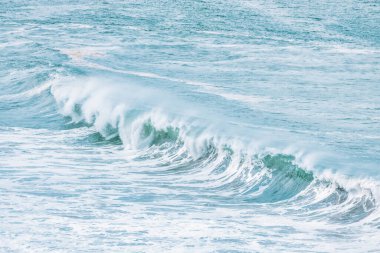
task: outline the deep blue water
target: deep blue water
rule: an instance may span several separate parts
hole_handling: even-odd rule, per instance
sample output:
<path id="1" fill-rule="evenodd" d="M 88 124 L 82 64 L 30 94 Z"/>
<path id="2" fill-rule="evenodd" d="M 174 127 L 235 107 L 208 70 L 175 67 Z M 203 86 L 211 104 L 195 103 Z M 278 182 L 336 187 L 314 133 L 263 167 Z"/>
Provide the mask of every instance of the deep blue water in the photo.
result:
<path id="1" fill-rule="evenodd" d="M 2 0 L 0 8 L 0 252 L 380 252 L 380 13 L 380 3 L 376 1 L 205 1 L 112 1 Z"/>

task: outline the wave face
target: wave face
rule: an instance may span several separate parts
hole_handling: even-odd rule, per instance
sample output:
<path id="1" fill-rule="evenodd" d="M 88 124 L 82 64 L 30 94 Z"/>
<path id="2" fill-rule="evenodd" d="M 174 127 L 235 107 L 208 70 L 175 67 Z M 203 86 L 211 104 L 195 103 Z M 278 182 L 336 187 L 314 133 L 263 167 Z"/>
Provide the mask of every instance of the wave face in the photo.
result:
<path id="1" fill-rule="evenodd" d="M 84 252 L 167 252 L 377 252 L 380 247 L 380 176 L 379 172 L 380 156 L 380 85 L 380 38 L 378 32 L 379 4 L 375 2 L 337 2 L 280 3 L 269 1 L 132 1 L 101 1 L 89 4 L 85 1 L 20 1 L 4 1 L 0 6 L 0 82 L 2 86 L 0 90 L 0 252 L 17 252 L 77 251 Z"/>

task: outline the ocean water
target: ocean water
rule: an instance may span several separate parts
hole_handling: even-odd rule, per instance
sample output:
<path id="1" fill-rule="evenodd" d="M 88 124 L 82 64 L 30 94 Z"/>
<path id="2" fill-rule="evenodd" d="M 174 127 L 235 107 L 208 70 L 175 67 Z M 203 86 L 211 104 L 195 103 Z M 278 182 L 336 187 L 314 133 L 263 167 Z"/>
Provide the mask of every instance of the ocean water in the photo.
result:
<path id="1" fill-rule="evenodd" d="M 376 0 L 357 1 L 193 0 L 165 1 L 1 0 L 0 9 L 0 252 L 380 252 L 380 3 Z"/>

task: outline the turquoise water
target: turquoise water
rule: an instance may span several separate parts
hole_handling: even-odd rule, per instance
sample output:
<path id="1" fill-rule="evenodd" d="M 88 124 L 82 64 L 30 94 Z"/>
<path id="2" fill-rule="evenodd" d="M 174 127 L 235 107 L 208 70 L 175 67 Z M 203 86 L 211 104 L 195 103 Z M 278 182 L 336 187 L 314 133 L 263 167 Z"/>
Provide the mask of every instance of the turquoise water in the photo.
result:
<path id="1" fill-rule="evenodd" d="M 0 252 L 380 252 L 380 155 L 380 5 L 378 1 L 230 1 L 56 1 L 5 1 L 0 6 Z"/>

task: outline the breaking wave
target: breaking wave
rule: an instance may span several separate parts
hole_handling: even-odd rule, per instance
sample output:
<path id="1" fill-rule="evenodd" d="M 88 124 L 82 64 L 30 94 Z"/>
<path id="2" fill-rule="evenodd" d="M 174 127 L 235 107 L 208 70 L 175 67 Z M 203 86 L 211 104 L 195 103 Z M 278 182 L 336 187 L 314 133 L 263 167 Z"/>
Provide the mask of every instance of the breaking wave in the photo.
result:
<path id="1" fill-rule="evenodd" d="M 309 157 L 305 154 L 255 145 L 259 140 L 246 141 L 247 136 L 234 135 L 234 130 L 228 129 L 227 124 L 219 124 L 201 115 L 197 109 L 186 113 L 181 112 L 185 107 L 183 102 L 168 95 L 153 89 L 142 88 L 132 84 L 118 85 L 116 81 L 96 78 L 66 78 L 55 82 L 51 87 L 51 93 L 55 99 L 62 114 L 70 118 L 71 123 L 93 126 L 105 140 L 119 140 L 126 150 L 134 151 L 132 157 L 134 162 L 154 164 L 157 170 L 151 173 L 177 175 L 182 178 L 181 182 L 183 186 L 200 188 L 204 194 L 211 193 L 220 195 L 226 205 L 243 204 L 260 204 L 271 205 L 277 210 L 300 219 L 309 219 L 341 224 L 363 223 L 379 227 L 378 194 L 379 185 L 368 179 L 352 179 L 330 172 L 326 169 L 321 171 L 306 167 Z"/>

